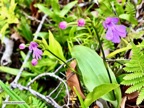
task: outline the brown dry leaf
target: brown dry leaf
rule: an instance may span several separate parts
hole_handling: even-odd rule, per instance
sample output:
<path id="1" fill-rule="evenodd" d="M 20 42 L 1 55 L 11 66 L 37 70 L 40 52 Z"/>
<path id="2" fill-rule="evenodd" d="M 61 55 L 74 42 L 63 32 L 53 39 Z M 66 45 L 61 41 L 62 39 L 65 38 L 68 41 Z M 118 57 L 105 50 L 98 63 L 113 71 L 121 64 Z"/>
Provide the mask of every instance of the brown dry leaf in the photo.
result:
<path id="1" fill-rule="evenodd" d="M 18 32 L 14 32 L 11 36 L 11 40 L 12 39 L 17 41 L 18 39 L 21 43 L 25 43 L 24 39 L 20 36 Z"/>
<path id="2" fill-rule="evenodd" d="M 137 98 L 139 93 L 137 91 L 130 94 L 127 94 L 128 101 L 129 100 L 131 100 Z"/>
<path id="3" fill-rule="evenodd" d="M 122 99 L 121 108 L 130 108 L 130 107 L 126 107 L 127 105 L 133 105 L 136 104 L 136 99 L 137 99 L 139 93 L 137 91 L 129 94 L 125 93 L 126 90 L 131 86 L 123 86 L 121 87 L 122 93 L 123 93 L 123 99 Z M 127 98 L 125 99 L 125 98 Z M 123 107 L 122 107 L 123 106 Z M 124 106 L 125 106 L 125 107 Z"/>
<path id="4" fill-rule="evenodd" d="M 38 8 L 37 8 L 34 6 L 37 2 L 37 0 L 33 0 L 33 1 L 30 6 L 31 13 L 32 17 L 37 18 L 35 19 L 39 19 L 40 15 L 39 11 L 38 13 Z M 35 21 L 33 21 L 32 24 L 33 25 L 37 24 L 37 22 Z"/>
<path id="5" fill-rule="evenodd" d="M 73 92 L 75 92 L 73 88 L 74 86 L 76 89 L 84 100 L 85 98 L 85 97 L 81 90 L 80 84 L 77 76 L 75 73 L 73 73 L 71 69 L 75 70 L 76 66 L 76 61 L 75 60 L 70 63 L 71 70 L 69 67 L 66 73 L 67 83 L 69 87 L 70 87 Z"/>
<path id="6" fill-rule="evenodd" d="M 33 0 L 30 6 L 31 13 L 33 17 L 37 16 L 38 12 L 38 9 L 35 7 L 34 6 L 37 2 L 37 0 Z"/>

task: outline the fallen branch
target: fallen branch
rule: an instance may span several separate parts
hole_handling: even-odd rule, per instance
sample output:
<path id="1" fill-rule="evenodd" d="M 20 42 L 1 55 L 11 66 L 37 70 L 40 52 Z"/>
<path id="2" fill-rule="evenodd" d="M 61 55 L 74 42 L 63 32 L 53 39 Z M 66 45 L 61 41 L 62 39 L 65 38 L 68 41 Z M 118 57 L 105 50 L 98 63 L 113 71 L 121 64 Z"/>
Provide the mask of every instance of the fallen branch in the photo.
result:
<path id="1" fill-rule="evenodd" d="M 68 101 L 66 106 L 68 107 L 69 103 L 69 96 L 70 98 L 68 87 L 64 80 L 53 73 L 50 73 L 46 72 L 48 73 L 43 73 L 37 76 L 28 83 L 27 86 L 28 87 L 38 79 L 44 76 L 48 76 L 53 77 L 61 81 L 65 86 L 68 97 Z M 47 98 L 50 98 L 48 95 Z"/>
<path id="2" fill-rule="evenodd" d="M 31 54 L 31 51 L 28 51 L 27 55 L 23 63 L 22 64 L 22 65 L 17 75 L 13 81 L 10 85 L 12 86 L 10 86 L 12 90 L 12 88 L 17 88 L 15 86 L 20 78 L 23 70 L 24 70 L 24 66 L 27 62 Z M 37 39 L 38 35 L 38 34 L 40 31 L 45 20 L 47 16 L 48 15 L 44 15 L 42 18 L 42 19 L 35 33 L 34 39 L 33 40 Z M 5 101 L 7 102 L 9 100 L 9 96 L 8 96 Z M 2 108 L 5 108 L 6 104 L 4 104 L 3 103 Z"/>
<path id="3" fill-rule="evenodd" d="M 11 64 L 12 60 L 11 62 L 11 56 L 13 52 L 14 42 L 8 38 L 6 37 L 5 36 L 2 40 L 2 36 L 0 33 L 0 38 L 3 42 L 5 45 L 5 50 L 1 59 L 1 65 L 3 65 L 3 66 Z"/>

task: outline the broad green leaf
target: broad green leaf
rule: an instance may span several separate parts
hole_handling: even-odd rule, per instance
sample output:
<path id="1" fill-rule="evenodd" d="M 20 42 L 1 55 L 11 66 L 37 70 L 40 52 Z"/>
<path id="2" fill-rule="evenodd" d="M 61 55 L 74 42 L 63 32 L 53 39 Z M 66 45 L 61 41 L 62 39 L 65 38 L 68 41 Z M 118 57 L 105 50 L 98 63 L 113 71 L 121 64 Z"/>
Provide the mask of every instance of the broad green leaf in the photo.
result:
<path id="1" fill-rule="evenodd" d="M 78 45 L 80 46 L 74 46 L 72 49 L 72 56 L 74 59 L 75 57 L 82 75 L 83 81 L 85 85 L 90 92 L 92 92 L 95 87 L 101 85 L 101 84 L 110 83 L 110 81 L 105 67 L 102 59 L 95 51 L 90 49 L 90 48 L 82 46 Z M 120 89 L 116 89 L 118 90 L 115 90 L 116 100 L 114 97 L 112 92 L 110 92 L 102 97 L 104 99 L 112 103 L 115 107 L 119 107 L 121 92 L 120 94 Z M 116 79 L 113 72 L 110 69 L 110 75 L 113 83 L 117 83 Z"/>
<path id="2" fill-rule="evenodd" d="M 52 33 L 49 31 L 49 50 L 53 53 L 58 57 L 63 60 L 63 61 L 67 61 L 66 60 L 63 54 L 62 48 L 60 44 L 58 42 L 54 37 Z M 56 59 L 60 60 L 58 58 Z"/>
<path id="3" fill-rule="evenodd" d="M 100 85 L 94 88 L 92 92 L 91 92 L 87 95 L 85 100 L 84 101 L 85 106 L 86 104 L 86 107 L 90 106 L 92 103 L 104 95 L 113 90 L 117 88 L 118 87 L 120 86 L 117 84 L 103 84 L 101 85 Z"/>
<path id="4" fill-rule="evenodd" d="M 19 71 L 19 69 L 13 68 L 8 67 L 0 66 L 0 71 L 14 75 L 17 75 Z M 32 74 L 25 71 L 23 71 L 21 76 L 24 77 L 36 76 L 34 75 L 36 74 Z"/>
<path id="5" fill-rule="evenodd" d="M 61 17 L 64 17 L 70 10 L 70 9 L 76 5 L 77 1 L 74 1 L 69 3 L 65 6 L 64 7 L 61 11 L 60 13 Z"/>
<path id="6" fill-rule="evenodd" d="M 12 90 L 0 80 L 0 84 L 4 91 L 9 95 L 10 95 L 10 96 L 13 100 L 17 101 L 26 102 L 20 97 Z M 17 104 L 21 107 L 19 108 L 30 108 L 30 106 L 26 103 L 22 104 Z"/>

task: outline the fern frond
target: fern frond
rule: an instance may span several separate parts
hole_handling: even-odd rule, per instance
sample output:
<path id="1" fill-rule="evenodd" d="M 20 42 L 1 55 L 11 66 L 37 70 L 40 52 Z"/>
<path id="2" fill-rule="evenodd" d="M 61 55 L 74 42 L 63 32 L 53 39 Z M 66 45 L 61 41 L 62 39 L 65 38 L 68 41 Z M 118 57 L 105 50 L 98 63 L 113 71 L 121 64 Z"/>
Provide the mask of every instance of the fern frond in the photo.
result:
<path id="1" fill-rule="evenodd" d="M 141 81 L 141 82 L 134 85 L 130 87 L 126 90 L 126 93 L 131 93 L 141 89 L 144 85 L 144 81 Z"/>
<path id="2" fill-rule="evenodd" d="M 136 47 L 133 43 L 132 48 L 133 54 L 131 60 L 124 65 L 127 66 L 123 69 L 127 72 L 129 73 L 123 78 L 124 80 L 120 83 L 124 85 L 130 86 L 126 91 L 126 93 L 131 93 L 136 91 L 140 92 L 140 93 L 137 99 L 137 105 L 141 103 L 143 101 L 144 97 L 144 87 L 143 89 L 144 85 L 144 55 L 140 48 Z"/>
<path id="3" fill-rule="evenodd" d="M 141 82 L 142 81 L 144 81 L 144 77 L 140 78 L 138 78 L 130 80 L 125 80 L 120 83 L 127 86 L 131 85 L 134 85 Z"/>
<path id="4" fill-rule="evenodd" d="M 103 48 L 105 49 L 109 49 L 113 50 L 114 48 L 114 43 L 105 39 L 103 41 Z"/>
<path id="5" fill-rule="evenodd" d="M 142 88 L 137 99 L 136 103 L 138 106 L 141 102 L 142 104 L 142 102 L 144 99 L 144 88 Z"/>
<path id="6" fill-rule="evenodd" d="M 125 64 L 126 67 L 124 69 L 125 71 L 130 72 L 140 72 L 144 73 L 144 55 L 141 51 L 139 47 L 138 49 L 134 44 L 132 49 L 133 53 L 132 58 L 128 63 Z"/>
<path id="7" fill-rule="evenodd" d="M 130 80 L 143 77 L 144 75 L 144 74 L 139 72 L 140 73 L 134 73 L 128 74 L 122 79 L 126 80 Z"/>
<path id="8" fill-rule="evenodd" d="M 127 14 L 132 14 L 130 15 L 135 16 L 136 10 L 135 11 L 135 6 L 130 2 L 128 1 L 126 6 L 126 10 L 125 8 Z"/>

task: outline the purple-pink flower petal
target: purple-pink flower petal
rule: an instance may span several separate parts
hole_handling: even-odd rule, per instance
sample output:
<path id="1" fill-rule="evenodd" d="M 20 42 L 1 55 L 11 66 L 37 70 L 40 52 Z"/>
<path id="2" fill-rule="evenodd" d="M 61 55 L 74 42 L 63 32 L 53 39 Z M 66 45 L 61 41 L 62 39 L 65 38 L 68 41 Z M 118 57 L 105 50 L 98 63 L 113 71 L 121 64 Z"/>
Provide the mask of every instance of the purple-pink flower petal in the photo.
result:
<path id="1" fill-rule="evenodd" d="M 59 23 L 59 28 L 62 29 L 66 29 L 67 25 L 67 22 L 65 21 L 63 21 Z"/>
<path id="2" fill-rule="evenodd" d="M 126 31 L 126 27 L 123 25 L 115 25 L 116 33 L 117 31 L 118 35 L 122 37 L 126 37 L 127 32 Z"/>
<path id="3" fill-rule="evenodd" d="M 25 49 L 26 45 L 23 43 L 22 42 L 19 46 L 19 49 Z"/>
<path id="4" fill-rule="evenodd" d="M 85 20 L 82 18 L 77 21 L 77 25 L 80 27 L 83 27 L 85 24 Z"/>
<path id="5" fill-rule="evenodd" d="M 108 40 L 112 40 L 114 36 L 113 33 L 112 29 L 110 28 L 109 28 L 106 33 L 106 39 Z"/>
<path id="6" fill-rule="evenodd" d="M 34 66 L 38 64 L 38 63 L 37 59 L 32 59 L 31 64 Z"/>
<path id="7" fill-rule="evenodd" d="M 38 47 L 38 44 L 37 43 L 32 41 L 29 46 L 29 50 L 31 50 L 32 52 L 33 49 Z"/>
<path id="8" fill-rule="evenodd" d="M 29 48 L 29 50 L 33 51 L 33 55 L 32 55 L 34 60 L 35 58 L 36 60 L 41 59 L 42 53 L 43 53 L 42 50 L 41 51 L 38 47 L 38 44 L 35 42 L 31 42 Z"/>
<path id="9" fill-rule="evenodd" d="M 120 43 L 120 39 L 119 35 L 115 32 L 113 32 L 114 37 L 113 38 L 111 41 L 114 43 Z"/>
<path id="10" fill-rule="evenodd" d="M 36 47 L 33 51 L 33 58 L 38 59 L 36 60 L 41 59 L 42 54 L 42 50 L 41 50 L 37 48 Z"/>
<path id="11" fill-rule="evenodd" d="M 106 18 L 106 19 L 103 23 L 104 28 L 107 29 L 107 28 L 112 26 L 118 23 L 119 19 L 115 17 L 110 17 Z"/>
<path id="12" fill-rule="evenodd" d="M 120 37 L 126 37 L 127 32 L 126 31 L 126 26 L 122 25 L 117 25 L 117 24 L 119 20 L 118 18 L 114 17 L 110 17 L 106 18 L 106 19 L 103 23 L 104 28 L 107 29 L 106 35 L 106 39 L 109 40 L 110 40 L 115 43 L 119 43 L 120 41 Z"/>
<path id="13" fill-rule="evenodd" d="M 110 19 L 112 23 L 117 24 L 119 22 L 119 18 L 115 17 L 109 17 L 109 19 Z"/>

